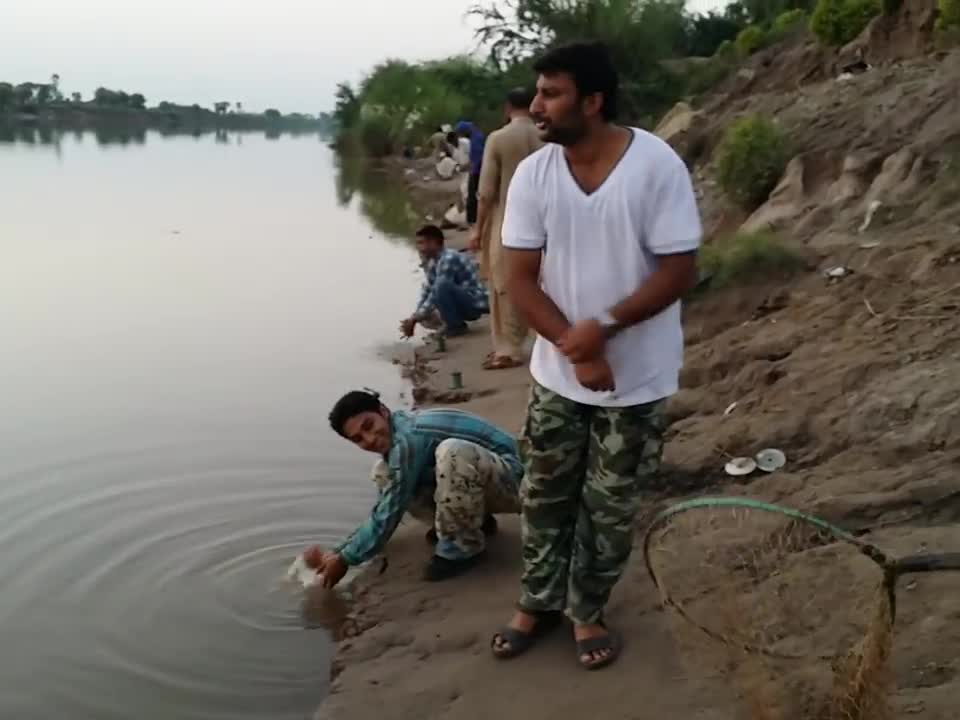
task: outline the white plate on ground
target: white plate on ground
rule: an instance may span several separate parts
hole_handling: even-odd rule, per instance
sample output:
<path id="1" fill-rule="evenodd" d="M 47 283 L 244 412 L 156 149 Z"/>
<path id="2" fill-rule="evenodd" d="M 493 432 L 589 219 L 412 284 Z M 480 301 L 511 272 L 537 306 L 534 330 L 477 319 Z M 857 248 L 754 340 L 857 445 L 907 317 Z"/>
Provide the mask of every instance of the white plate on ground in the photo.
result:
<path id="1" fill-rule="evenodd" d="M 748 457 L 736 457 L 727 462 L 724 468 L 727 474 L 733 476 L 744 476 L 750 474 L 756 469 L 757 465 L 756 461 L 752 458 Z"/>
<path id="2" fill-rule="evenodd" d="M 784 453 L 778 449 L 774 448 L 768 448 L 760 451 L 755 455 L 756 462 L 756 466 L 765 472 L 773 472 L 785 466 L 786 462 L 786 457 Z"/>

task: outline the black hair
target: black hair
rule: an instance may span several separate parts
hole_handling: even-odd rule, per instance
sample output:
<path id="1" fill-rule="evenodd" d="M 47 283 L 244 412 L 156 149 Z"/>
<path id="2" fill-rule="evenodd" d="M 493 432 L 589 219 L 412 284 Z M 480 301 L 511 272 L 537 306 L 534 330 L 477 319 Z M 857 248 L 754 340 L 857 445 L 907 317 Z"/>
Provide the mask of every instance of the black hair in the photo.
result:
<path id="1" fill-rule="evenodd" d="M 421 237 L 437 241 L 442 245 L 444 244 L 445 238 L 443 231 L 436 225 L 429 224 L 421 227 L 415 233 L 416 237 Z"/>
<path id="2" fill-rule="evenodd" d="M 446 136 L 447 141 L 457 146 L 459 137 L 457 133 L 451 130 Z"/>
<path id="3" fill-rule="evenodd" d="M 369 390 L 361 390 L 359 391 L 351 391 L 342 396 L 335 404 L 329 414 L 329 421 L 332 429 L 343 437 L 347 437 L 344 431 L 344 427 L 347 421 L 356 415 L 366 412 L 379 412 L 382 406 L 379 393 Z"/>
<path id="4" fill-rule="evenodd" d="M 575 42 L 551 48 L 535 62 L 533 68 L 538 74 L 547 75 L 559 73 L 565 73 L 572 76 L 580 96 L 600 93 L 604 96 L 600 114 L 608 121 L 615 119 L 618 108 L 619 78 L 606 45 L 600 42 Z"/>
<path id="5" fill-rule="evenodd" d="M 507 102 L 512 108 L 528 110 L 534 98 L 534 92 L 528 88 L 522 87 L 518 87 L 509 91 L 507 95 Z"/>

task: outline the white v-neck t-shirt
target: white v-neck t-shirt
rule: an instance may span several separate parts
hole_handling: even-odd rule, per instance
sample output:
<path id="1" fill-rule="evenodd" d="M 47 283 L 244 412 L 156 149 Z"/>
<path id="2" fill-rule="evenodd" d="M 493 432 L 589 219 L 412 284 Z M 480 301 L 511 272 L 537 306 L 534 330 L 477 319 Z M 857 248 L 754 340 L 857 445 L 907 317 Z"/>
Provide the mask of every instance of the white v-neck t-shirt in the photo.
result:
<path id="1" fill-rule="evenodd" d="M 634 137 L 618 163 L 600 187 L 587 196 L 573 177 L 561 146 L 551 143 L 521 161 L 509 186 L 502 233 L 505 248 L 542 251 L 541 287 L 571 323 L 598 316 L 636 291 L 656 268 L 657 256 L 695 251 L 701 242 L 702 226 L 691 179 L 685 164 L 666 142 L 640 129 L 630 128 Z M 656 401 L 675 393 L 684 351 L 679 300 L 650 319 L 625 329 L 607 343 L 606 355 L 615 377 L 615 392 L 594 392 L 578 383 L 572 365 L 553 344 L 538 335 L 531 359 L 531 373 L 538 384 L 570 400 L 594 406 L 623 407 Z"/>

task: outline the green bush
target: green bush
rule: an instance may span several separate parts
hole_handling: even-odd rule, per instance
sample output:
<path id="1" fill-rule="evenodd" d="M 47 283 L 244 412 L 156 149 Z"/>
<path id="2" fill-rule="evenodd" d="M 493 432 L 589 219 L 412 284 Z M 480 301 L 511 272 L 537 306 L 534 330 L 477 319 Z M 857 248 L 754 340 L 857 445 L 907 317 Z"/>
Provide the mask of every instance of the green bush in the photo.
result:
<path id="1" fill-rule="evenodd" d="M 797 250 L 782 241 L 772 232 L 740 233 L 728 238 L 705 244 L 698 253 L 698 262 L 702 276 L 709 277 L 709 288 L 720 288 L 775 276 L 787 276 L 806 268 L 806 262 Z"/>
<path id="2" fill-rule="evenodd" d="M 385 115 L 371 114 L 361 118 L 356 129 L 360 145 L 370 157 L 384 157 L 394 152 L 400 144 L 400 140 L 396 133 L 392 123 Z"/>
<path id="3" fill-rule="evenodd" d="M 739 54 L 744 57 L 748 56 L 761 49 L 767 44 L 767 36 L 763 29 L 756 25 L 750 25 L 743 29 L 737 36 L 735 42 L 736 47 Z"/>
<path id="4" fill-rule="evenodd" d="M 818 0 L 812 16 L 810 26 L 815 35 L 825 44 L 833 46 L 841 46 L 856 38 L 873 18 L 881 12 L 880 0 Z"/>
<path id="5" fill-rule="evenodd" d="M 947 27 L 940 16 L 935 24 L 934 47 L 938 50 L 952 50 L 960 46 L 960 25 L 951 26 Z"/>
<path id="6" fill-rule="evenodd" d="M 732 40 L 723 40 L 717 48 L 714 54 L 714 58 L 733 58 L 736 54 L 736 47 Z"/>
<path id="7" fill-rule="evenodd" d="M 778 37 L 783 37 L 799 29 L 805 24 L 807 17 L 805 12 L 800 7 L 780 14 L 773 22 L 771 28 L 771 33 Z"/>
<path id="8" fill-rule="evenodd" d="M 739 204 L 747 209 L 753 209 L 765 201 L 780 179 L 789 158 L 788 142 L 780 128 L 769 119 L 761 115 L 750 115 L 735 121 L 726 131 L 717 151 L 718 180 L 724 191 Z"/>
<path id="9" fill-rule="evenodd" d="M 940 30 L 945 30 L 960 27 L 960 0 L 939 0 L 939 6 L 940 16 L 938 20 Z"/>

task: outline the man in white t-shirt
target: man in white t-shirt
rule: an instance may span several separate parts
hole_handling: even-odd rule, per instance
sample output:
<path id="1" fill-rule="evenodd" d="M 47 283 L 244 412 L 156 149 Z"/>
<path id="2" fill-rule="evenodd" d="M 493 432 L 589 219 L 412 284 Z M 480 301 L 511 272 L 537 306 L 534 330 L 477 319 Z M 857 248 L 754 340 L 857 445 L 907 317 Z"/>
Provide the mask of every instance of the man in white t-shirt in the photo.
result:
<path id="1" fill-rule="evenodd" d="M 664 400 L 677 390 L 683 347 L 679 299 L 696 281 L 696 253 L 703 232 L 690 177 L 682 160 L 665 142 L 642 130 L 614 124 L 618 84 L 616 72 L 603 45 L 580 43 L 552 49 L 534 65 L 539 77 L 531 112 L 546 146 L 520 163 L 508 191 L 502 237 L 509 267 L 508 293 L 538 335 L 531 360 L 534 383 L 521 445 L 526 470 L 522 488 L 524 573 L 518 612 L 492 640 L 493 653 L 501 659 L 518 655 L 565 613 L 573 622 L 579 662 L 589 670 L 607 665 L 619 655 L 620 637 L 605 624 L 603 613 L 611 591 L 621 575 L 631 552 L 634 520 L 645 490 L 651 489 L 658 473 L 665 427 Z"/>

